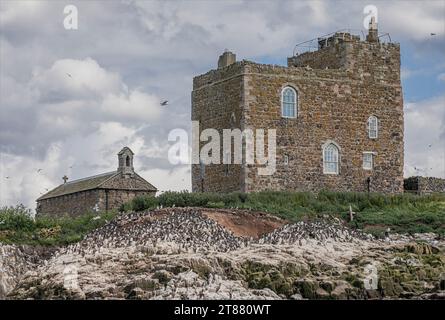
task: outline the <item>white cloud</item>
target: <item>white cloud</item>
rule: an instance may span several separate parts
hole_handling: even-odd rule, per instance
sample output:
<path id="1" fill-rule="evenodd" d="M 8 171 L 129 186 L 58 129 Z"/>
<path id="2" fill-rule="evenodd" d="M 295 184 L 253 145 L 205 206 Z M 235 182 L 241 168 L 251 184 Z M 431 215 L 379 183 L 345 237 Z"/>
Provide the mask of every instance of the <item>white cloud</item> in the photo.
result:
<path id="1" fill-rule="evenodd" d="M 121 93 L 120 95 L 110 94 L 106 96 L 101 106 L 102 111 L 109 116 L 124 122 L 128 120 L 136 122 L 147 121 L 158 118 L 160 111 L 160 101 L 156 96 L 147 94 L 134 89 L 129 95 Z"/>
<path id="2" fill-rule="evenodd" d="M 3 27 L 16 24 L 16 22 L 20 20 L 24 22 L 31 21 L 37 16 L 44 14 L 48 8 L 48 3 L 38 1 L 28 0 L 29 1 L 24 0 L 20 1 L 2 1 L 0 11 L 2 18 L 0 21 L 0 25 Z"/>
<path id="3" fill-rule="evenodd" d="M 444 1 L 396 1 L 394 2 L 377 3 L 377 7 L 379 8 L 379 21 L 382 21 L 382 26 L 388 29 L 394 34 L 403 34 L 405 37 L 417 40 L 423 40 L 431 38 L 431 33 L 435 33 L 437 37 L 443 37 L 445 30 L 445 23 L 444 19 L 445 3 Z"/>
<path id="4" fill-rule="evenodd" d="M 158 188 L 159 192 L 162 193 L 166 191 L 176 191 L 191 190 L 191 178 L 190 168 L 185 166 L 175 167 L 173 170 L 165 170 L 155 169 L 140 171 L 139 174 L 145 178 Z"/>
<path id="5" fill-rule="evenodd" d="M 53 188 L 57 168 L 63 161 L 57 147 L 55 146 L 49 148 L 47 155 L 44 159 L 38 160 L 30 157 L 7 154 L 2 154 L 0 161 L 0 171 L 2 180 L 0 184 L 0 205 L 15 205 L 21 203 L 33 209 L 35 208 L 35 200 L 49 189 Z M 38 173 L 38 169 L 44 169 Z"/>
<path id="6" fill-rule="evenodd" d="M 107 71 L 99 66 L 96 61 L 88 57 L 84 60 L 64 59 L 58 60 L 48 69 L 43 70 L 35 69 L 31 85 L 41 92 L 41 99 L 50 103 L 54 100 L 64 100 L 96 99 L 111 93 L 127 92 L 128 88 L 122 83 L 118 74 Z"/>
<path id="7" fill-rule="evenodd" d="M 405 176 L 420 175 L 434 176 L 445 178 L 445 99 L 445 95 L 427 100 L 414 103 L 407 103 L 405 109 Z"/>

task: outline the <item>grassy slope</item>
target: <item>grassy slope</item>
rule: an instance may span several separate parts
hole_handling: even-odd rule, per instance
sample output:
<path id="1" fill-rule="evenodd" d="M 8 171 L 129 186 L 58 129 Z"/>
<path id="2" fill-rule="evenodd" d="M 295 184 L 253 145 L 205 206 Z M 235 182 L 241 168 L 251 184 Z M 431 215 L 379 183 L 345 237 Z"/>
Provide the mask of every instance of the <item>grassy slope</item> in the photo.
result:
<path id="1" fill-rule="evenodd" d="M 269 212 L 283 218 L 293 221 L 308 219 L 324 214 L 334 215 L 349 222 L 349 205 L 355 213 L 355 220 L 351 223 L 351 227 L 360 228 L 380 236 L 389 226 L 393 231 L 404 233 L 427 232 L 436 232 L 445 235 L 445 194 L 438 194 L 426 196 L 417 196 L 412 194 L 390 195 L 344 192 L 333 192 L 323 191 L 317 194 L 300 192 L 265 192 L 245 194 L 239 193 L 223 194 L 201 193 L 194 194 L 185 192 L 180 193 L 174 192 L 167 192 L 155 198 L 137 198 L 123 206 L 123 210 L 142 210 L 155 207 L 159 205 L 166 206 L 203 206 L 207 207 L 244 208 Z"/>
<path id="2" fill-rule="evenodd" d="M 293 222 L 305 219 L 310 219 L 323 214 L 333 215 L 348 221 L 349 215 L 349 205 L 356 213 L 355 219 L 350 225 L 354 228 L 360 228 L 377 235 L 382 235 L 388 226 L 395 232 L 405 233 L 426 232 L 434 232 L 445 235 L 445 195 L 416 196 L 409 194 L 397 195 L 333 192 L 321 192 L 317 194 L 297 192 L 266 192 L 245 194 L 241 193 L 219 194 L 207 193 L 167 192 L 155 198 L 151 197 L 137 198 L 121 207 L 123 211 L 138 211 L 154 208 L 158 206 L 169 207 L 174 206 L 178 207 L 189 206 L 225 208 L 242 208 L 268 212 Z M 101 213 L 88 213 L 78 218 L 39 218 L 35 220 L 31 217 L 30 211 L 22 206 L 0 208 L 0 242 L 9 243 L 52 245 L 68 244 L 78 241 L 90 231 L 104 224 L 115 216 L 117 212 Z"/>

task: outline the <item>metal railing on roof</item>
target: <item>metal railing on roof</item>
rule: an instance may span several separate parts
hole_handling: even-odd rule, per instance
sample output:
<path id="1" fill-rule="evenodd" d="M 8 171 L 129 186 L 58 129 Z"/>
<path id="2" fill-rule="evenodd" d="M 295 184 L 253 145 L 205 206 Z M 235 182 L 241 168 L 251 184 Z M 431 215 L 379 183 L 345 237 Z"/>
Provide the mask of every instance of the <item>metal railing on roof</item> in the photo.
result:
<path id="1" fill-rule="evenodd" d="M 341 29 L 330 33 L 296 44 L 293 50 L 293 56 L 309 51 L 314 51 L 319 50 L 320 42 L 324 40 L 325 42 L 325 46 L 328 46 L 328 39 L 332 36 L 336 34 L 340 34 L 343 40 L 346 34 L 355 35 L 351 32 L 359 33 L 361 36 L 360 40 L 365 40 L 366 38 L 364 31 L 360 29 Z M 378 36 L 379 38 L 382 37 L 387 36 L 391 43 L 391 38 L 389 33 L 385 33 Z"/>
<path id="2" fill-rule="evenodd" d="M 389 42 L 392 42 L 391 38 L 389 33 L 384 33 L 378 36 L 379 40 L 382 36 L 383 37 L 387 36 L 389 40 Z"/>

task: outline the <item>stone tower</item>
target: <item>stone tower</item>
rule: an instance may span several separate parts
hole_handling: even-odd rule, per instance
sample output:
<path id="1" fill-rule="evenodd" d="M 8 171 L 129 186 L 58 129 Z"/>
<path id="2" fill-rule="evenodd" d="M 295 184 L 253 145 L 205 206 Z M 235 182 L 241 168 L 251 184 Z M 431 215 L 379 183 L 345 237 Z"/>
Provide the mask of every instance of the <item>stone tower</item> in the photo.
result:
<path id="1" fill-rule="evenodd" d="M 134 154 L 130 148 L 126 147 L 124 147 L 118 154 L 118 172 L 125 176 L 130 176 L 134 174 L 133 160 Z"/>
<path id="2" fill-rule="evenodd" d="M 371 17 L 369 25 L 368 34 L 366 38 L 366 41 L 371 42 L 379 42 L 378 33 L 377 24 L 375 20 L 375 16 Z"/>
<path id="3" fill-rule="evenodd" d="M 218 68 L 196 77 L 193 82 L 191 119 L 199 122 L 199 134 L 206 128 L 215 128 L 222 134 L 222 129 L 276 129 L 276 172 L 269 176 L 257 174 L 260 164 L 247 164 L 244 158 L 242 164 L 211 164 L 206 166 L 203 177 L 199 163 L 192 166 L 192 191 L 211 191 L 216 192 L 278 190 L 315 191 L 326 189 L 341 191 L 371 191 L 389 193 L 403 192 L 403 103 L 400 76 L 400 46 L 396 43 L 385 43 L 379 40 L 376 22 L 372 19 L 366 40 L 346 32 L 337 32 L 325 37 L 316 39 L 318 50 L 298 53 L 288 59 L 288 66 L 265 65 L 248 61 L 236 61 L 234 53 L 226 52 L 219 58 Z M 199 145 L 199 149 L 207 142 L 203 141 Z"/>

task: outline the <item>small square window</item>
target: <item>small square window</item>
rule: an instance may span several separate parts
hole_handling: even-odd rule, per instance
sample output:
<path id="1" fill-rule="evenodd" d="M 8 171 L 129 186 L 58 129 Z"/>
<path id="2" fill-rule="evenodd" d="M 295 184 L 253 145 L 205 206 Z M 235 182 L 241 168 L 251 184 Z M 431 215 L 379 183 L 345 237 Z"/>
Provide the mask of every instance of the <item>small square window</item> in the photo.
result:
<path id="1" fill-rule="evenodd" d="M 364 154 L 363 152 L 363 169 L 368 170 L 372 170 L 373 168 L 373 153 L 369 152 L 365 152 Z"/>

